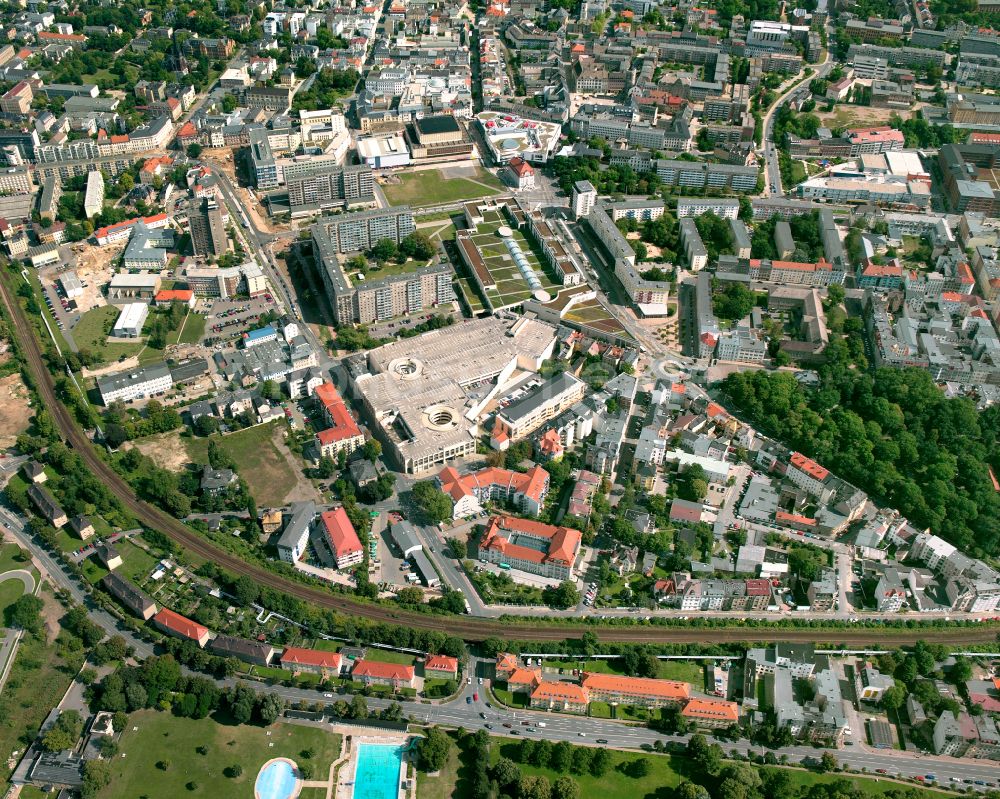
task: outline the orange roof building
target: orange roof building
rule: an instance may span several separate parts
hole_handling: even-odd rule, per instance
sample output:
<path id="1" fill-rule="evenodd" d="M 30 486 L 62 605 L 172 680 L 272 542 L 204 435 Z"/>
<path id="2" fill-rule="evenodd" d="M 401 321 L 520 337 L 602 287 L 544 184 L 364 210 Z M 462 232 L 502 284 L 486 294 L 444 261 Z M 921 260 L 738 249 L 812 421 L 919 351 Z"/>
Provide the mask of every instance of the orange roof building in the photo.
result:
<path id="1" fill-rule="evenodd" d="M 457 677 L 458 667 L 458 659 L 454 657 L 443 655 L 429 655 L 424 662 L 424 668 L 425 676 L 454 678 Z"/>
<path id="2" fill-rule="evenodd" d="M 298 672 L 318 673 L 324 676 L 340 674 L 344 661 L 343 656 L 338 652 L 330 652 L 305 648 L 287 647 L 281 655 L 280 662 L 283 669 Z"/>
<path id="3" fill-rule="evenodd" d="M 690 697 L 690 685 L 684 682 L 658 679 L 641 678 L 619 675 L 587 672 L 583 674 L 582 685 L 588 690 L 591 701 L 599 701 L 640 706 L 650 708 L 669 706 L 682 706 Z"/>
<path id="4" fill-rule="evenodd" d="M 369 684 L 391 685 L 396 688 L 403 687 L 414 687 L 415 670 L 412 665 L 383 662 L 363 659 L 355 662 L 351 675 L 353 680 Z"/>
<path id="5" fill-rule="evenodd" d="M 488 562 L 506 564 L 514 568 L 558 580 L 572 579 L 576 559 L 579 554 L 582 539 L 579 531 L 570 528 L 554 526 L 531 520 L 505 516 L 493 516 L 483 536 L 479 549 L 480 557 Z"/>
<path id="6" fill-rule="evenodd" d="M 682 716 L 700 727 L 718 728 L 731 726 L 738 723 L 739 719 L 738 705 L 734 702 L 712 699 L 693 698 L 687 703 L 681 712 Z"/>
<path id="7" fill-rule="evenodd" d="M 547 460 L 557 460 L 562 456 L 564 449 L 558 430 L 550 429 L 541 436 L 538 443 L 538 450 L 540 455 Z"/>
<path id="8" fill-rule="evenodd" d="M 786 476 L 794 483 L 804 489 L 815 493 L 821 490 L 829 475 L 829 470 L 821 466 L 813 460 L 798 452 L 794 452 L 790 458 Z"/>
<path id="9" fill-rule="evenodd" d="M 195 296 L 193 290 L 189 289 L 172 289 L 170 290 L 162 290 L 156 293 L 154 300 L 155 304 L 165 304 L 175 302 L 183 303 L 193 307 L 195 303 Z"/>
<path id="10" fill-rule="evenodd" d="M 353 525 L 342 506 L 333 510 L 324 512 L 321 516 L 321 520 L 325 533 L 326 543 L 338 569 L 343 569 L 361 563 L 363 559 L 363 548 Z"/>
<path id="11" fill-rule="evenodd" d="M 542 682 L 540 669 L 529 669 L 521 667 L 516 667 L 506 678 L 508 690 L 515 693 L 531 693 Z"/>
<path id="12" fill-rule="evenodd" d="M 169 609 L 163 608 L 152 619 L 154 625 L 167 634 L 193 641 L 201 647 L 205 646 L 209 639 L 209 630 L 204 626 Z"/>
<path id="13" fill-rule="evenodd" d="M 527 515 L 538 515 L 548 491 L 549 475 L 545 469 L 537 465 L 525 473 L 515 472 L 510 470 L 490 467 L 463 476 L 453 467 L 447 467 L 438 474 L 436 480 L 442 491 L 450 496 L 454 504 L 453 518 L 460 519 L 482 512 L 482 503 L 489 502 L 509 503 Z"/>
<path id="14" fill-rule="evenodd" d="M 532 708 L 548 710 L 556 710 L 566 712 L 585 713 L 589 702 L 587 690 L 576 683 L 543 681 L 534 690 L 531 695 L 530 704 Z"/>
<path id="15" fill-rule="evenodd" d="M 517 655 L 505 652 L 497 654 L 495 668 L 496 679 L 503 681 L 520 666 Z"/>
<path id="16" fill-rule="evenodd" d="M 330 383 L 324 383 L 315 389 L 316 400 L 320 403 L 323 415 L 329 427 L 317 433 L 317 443 L 322 456 L 333 456 L 344 450 L 348 455 L 364 445 L 364 438 L 357 423 L 334 386 Z"/>

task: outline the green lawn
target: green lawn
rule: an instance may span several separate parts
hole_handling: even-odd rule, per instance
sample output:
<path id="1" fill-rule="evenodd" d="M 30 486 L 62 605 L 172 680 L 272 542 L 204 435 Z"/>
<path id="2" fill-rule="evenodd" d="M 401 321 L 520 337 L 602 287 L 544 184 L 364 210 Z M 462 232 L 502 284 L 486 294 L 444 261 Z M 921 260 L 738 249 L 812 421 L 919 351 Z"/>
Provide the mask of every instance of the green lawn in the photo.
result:
<path id="1" fill-rule="evenodd" d="M 18 579 L 11 579 L 0 583 L 0 620 L 3 620 L 3 615 L 7 608 L 15 602 L 22 595 L 24 588 L 23 583 Z"/>
<path id="2" fill-rule="evenodd" d="M 0 573 L 16 569 L 31 569 L 30 558 L 27 558 L 23 561 L 19 560 L 19 556 L 23 552 L 17 544 L 11 543 L 0 544 Z"/>
<path id="3" fill-rule="evenodd" d="M 340 737 L 317 728 L 281 723 L 268 727 L 223 725 L 211 719 L 191 720 L 156 711 L 141 711 L 130 716 L 128 728 L 121 740 L 121 750 L 125 757 L 118 757 L 112 762 L 113 781 L 99 796 L 106 797 L 155 797 L 210 796 L 219 797 L 250 796 L 260 767 L 273 757 L 288 757 L 300 763 L 306 762 L 299 754 L 306 749 L 313 749 L 316 755 L 310 760 L 317 778 L 326 778 L 330 764 L 340 752 Z M 225 777 L 222 770 L 236 764 L 242 765 L 242 775 L 235 779 Z M 167 771 L 157 768 L 156 763 L 162 760 L 169 760 Z M 198 746 L 207 746 L 208 753 L 202 756 L 195 751 Z M 190 781 L 198 784 L 193 793 L 185 787 Z"/>
<path id="4" fill-rule="evenodd" d="M 332 641 L 324 639 L 317 639 L 314 643 L 312 648 L 320 651 L 331 652 L 338 652 L 344 645 L 342 642 Z"/>
<path id="5" fill-rule="evenodd" d="M 295 486 L 297 476 L 272 440 L 277 422 L 263 424 L 224 436 L 218 435 L 214 437 L 224 451 L 237 463 L 240 476 L 245 479 L 259 506 L 281 506 L 289 493 Z M 189 454 L 193 463 L 207 463 L 208 438 L 193 438 L 186 441 Z"/>
<path id="6" fill-rule="evenodd" d="M 134 581 L 142 576 L 148 575 L 158 561 L 155 557 L 136 545 L 127 540 L 121 540 L 115 545 L 124 562 L 118 569 L 118 574 Z"/>
<path id="7" fill-rule="evenodd" d="M 479 198 L 496 194 L 505 189 L 498 179 L 481 168 L 477 168 L 474 180 L 463 178 L 445 178 L 440 170 L 432 169 L 400 174 L 401 185 L 387 185 L 382 187 L 388 201 L 393 205 L 402 205 L 407 204 L 418 207 Z"/>
<path id="8" fill-rule="evenodd" d="M 87 349 L 97 354 L 104 363 L 119 359 L 122 355 L 129 356 L 137 354 L 142 347 L 142 343 L 107 343 L 108 336 L 113 325 L 119 314 L 117 306 L 107 305 L 92 309 L 83 314 L 75 327 L 71 330 L 74 340 L 80 349 Z"/>
<path id="9" fill-rule="evenodd" d="M 394 663 L 408 665 L 414 665 L 415 659 L 413 656 L 403 653 L 372 648 L 368 648 L 365 655 L 365 659 L 379 662 Z"/>
<path id="10" fill-rule="evenodd" d="M 201 341 L 205 333 L 206 321 L 206 317 L 201 314 L 189 313 L 179 333 L 178 343 L 189 344 L 195 344 Z"/>
<path id="11" fill-rule="evenodd" d="M 457 784 L 459 777 L 459 771 L 463 766 L 461 757 L 462 753 L 457 745 L 453 745 L 450 749 L 448 757 L 443 767 L 434 776 L 421 772 L 417 773 L 416 799 L 450 799 L 458 795 Z"/>
<path id="12" fill-rule="evenodd" d="M 514 693 L 508 690 L 499 689 L 495 687 L 490 687 L 495 698 L 501 703 L 507 706 L 514 707 L 528 707 L 528 695 L 524 693 Z"/>

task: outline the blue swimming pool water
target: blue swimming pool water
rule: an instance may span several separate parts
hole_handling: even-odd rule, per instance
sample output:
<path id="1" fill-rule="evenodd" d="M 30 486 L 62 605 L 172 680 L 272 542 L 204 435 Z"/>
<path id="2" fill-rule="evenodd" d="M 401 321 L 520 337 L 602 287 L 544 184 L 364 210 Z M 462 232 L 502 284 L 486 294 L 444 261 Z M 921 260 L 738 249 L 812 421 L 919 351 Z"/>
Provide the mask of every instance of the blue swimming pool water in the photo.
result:
<path id="1" fill-rule="evenodd" d="M 297 779 L 292 767 L 287 761 L 279 760 L 270 764 L 263 769 L 258 776 L 255 787 L 256 792 L 260 799 L 287 799 L 293 795 Z"/>
<path id="2" fill-rule="evenodd" d="M 397 799 L 403 750 L 402 746 L 363 743 L 359 745 L 353 792 L 353 799 Z"/>

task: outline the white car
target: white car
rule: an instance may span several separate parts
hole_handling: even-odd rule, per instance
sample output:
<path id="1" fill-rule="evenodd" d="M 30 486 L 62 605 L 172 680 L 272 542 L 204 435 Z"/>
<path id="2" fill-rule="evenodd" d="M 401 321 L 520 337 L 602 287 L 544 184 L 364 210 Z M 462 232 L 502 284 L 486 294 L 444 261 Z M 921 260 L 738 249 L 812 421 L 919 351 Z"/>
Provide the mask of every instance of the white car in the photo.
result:
<path id="1" fill-rule="evenodd" d="M 478 684 L 481 685 L 483 684 L 483 678 L 480 677 L 478 680 Z"/>
<path id="2" fill-rule="evenodd" d="M 471 685 L 472 684 L 472 680 L 471 676 L 467 678 L 467 685 Z"/>

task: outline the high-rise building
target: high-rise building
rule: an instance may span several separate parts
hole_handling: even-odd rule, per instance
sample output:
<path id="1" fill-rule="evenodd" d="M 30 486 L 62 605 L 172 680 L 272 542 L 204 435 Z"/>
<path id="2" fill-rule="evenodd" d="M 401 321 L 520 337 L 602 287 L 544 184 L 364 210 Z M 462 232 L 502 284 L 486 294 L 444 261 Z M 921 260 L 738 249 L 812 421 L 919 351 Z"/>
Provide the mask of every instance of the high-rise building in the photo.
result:
<path id="1" fill-rule="evenodd" d="M 581 180 L 574 184 L 572 195 L 572 204 L 574 215 L 577 219 L 588 216 L 596 201 L 597 197 L 597 191 L 589 181 Z"/>
<path id="2" fill-rule="evenodd" d="M 189 220 L 193 250 L 196 255 L 209 255 L 219 257 L 228 250 L 228 244 L 226 230 L 221 209 L 214 199 L 204 198 L 196 211 L 190 213 Z"/>

